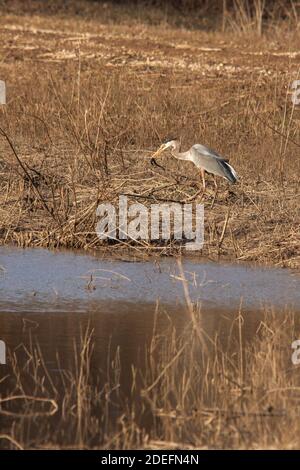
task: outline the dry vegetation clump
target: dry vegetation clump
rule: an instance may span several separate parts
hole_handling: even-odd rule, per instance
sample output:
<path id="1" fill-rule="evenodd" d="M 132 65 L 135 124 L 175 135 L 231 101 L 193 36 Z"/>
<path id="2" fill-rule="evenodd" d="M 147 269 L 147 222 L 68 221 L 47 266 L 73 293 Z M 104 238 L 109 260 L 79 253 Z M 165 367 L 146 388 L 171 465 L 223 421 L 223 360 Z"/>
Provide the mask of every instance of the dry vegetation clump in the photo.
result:
<path id="1" fill-rule="evenodd" d="M 134 448 L 155 449 L 212 449 L 299 448 L 299 432 L 300 390 L 299 367 L 291 363 L 291 343 L 296 339 L 299 326 L 292 311 L 278 316 L 266 311 L 251 341 L 246 340 L 243 311 L 239 312 L 231 325 L 227 343 L 217 331 L 214 337 L 206 338 L 206 352 L 191 322 L 180 333 L 173 327 L 159 332 L 155 325 L 163 310 L 158 308 L 152 338 L 145 347 L 143 367 L 132 366 L 127 391 L 122 386 L 122 351 L 118 348 L 109 354 L 104 370 L 100 370 L 97 360 L 93 360 L 94 350 L 93 332 L 90 327 L 82 336 L 81 343 L 74 346 L 74 362 L 68 367 L 58 359 L 57 366 L 49 370 L 45 364 L 41 350 L 30 337 L 27 346 L 21 345 L 11 352 L 7 373 L 2 380 L 3 393 L 0 398 L 1 431 L 0 447 L 14 449 L 75 448 L 92 449 L 130 449 Z M 195 320 L 201 314 L 194 310 Z"/>
<path id="2" fill-rule="evenodd" d="M 46 14 L 16 15 L 14 10 L 3 12 L 0 22 L 0 78 L 7 82 L 8 102 L 0 111 L 0 234 L 2 243 L 12 242 L 22 246 L 37 246 L 105 249 L 109 252 L 133 248 L 135 253 L 144 254 L 154 252 L 169 254 L 180 250 L 173 241 L 161 246 L 147 242 L 101 243 L 95 234 L 96 208 L 101 201 L 117 203 L 119 195 L 128 194 L 132 202 L 142 202 L 147 205 L 161 201 L 182 201 L 194 199 L 200 180 L 192 164 L 164 159 L 165 170 L 150 165 L 149 155 L 167 135 L 181 136 L 183 148 L 197 142 L 206 144 L 228 157 L 241 176 L 240 184 L 231 187 L 221 180 L 216 196 L 212 182 L 201 201 L 205 204 L 206 242 L 201 254 L 212 257 L 221 256 L 246 260 L 255 260 L 292 267 L 299 266 L 299 109 L 291 102 L 291 83 L 298 78 L 298 33 L 296 28 L 288 32 L 284 26 L 260 37 L 248 30 L 243 33 L 190 31 L 165 24 L 155 25 L 139 20 L 108 24 L 107 17 L 102 21 L 79 15 Z"/>

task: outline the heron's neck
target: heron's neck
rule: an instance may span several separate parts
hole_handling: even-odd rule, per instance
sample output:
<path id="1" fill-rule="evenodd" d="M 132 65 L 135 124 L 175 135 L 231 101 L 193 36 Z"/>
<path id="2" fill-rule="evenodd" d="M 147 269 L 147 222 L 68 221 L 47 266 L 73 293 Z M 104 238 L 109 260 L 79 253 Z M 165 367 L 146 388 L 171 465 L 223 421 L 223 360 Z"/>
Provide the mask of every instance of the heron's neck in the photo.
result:
<path id="1" fill-rule="evenodd" d="M 189 152 L 179 152 L 180 148 L 179 146 L 171 152 L 174 157 L 181 160 L 188 160 L 189 158 Z"/>

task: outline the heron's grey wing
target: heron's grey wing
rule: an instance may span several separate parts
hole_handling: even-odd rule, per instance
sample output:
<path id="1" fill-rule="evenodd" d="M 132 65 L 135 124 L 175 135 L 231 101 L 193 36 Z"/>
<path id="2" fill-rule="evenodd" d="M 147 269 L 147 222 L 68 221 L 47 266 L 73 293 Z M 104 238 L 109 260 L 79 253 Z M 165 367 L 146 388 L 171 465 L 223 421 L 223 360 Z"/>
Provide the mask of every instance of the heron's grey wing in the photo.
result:
<path id="1" fill-rule="evenodd" d="M 199 144 L 197 144 L 191 148 L 193 161 L 197 167 L 202 168 L 208 172 L 216 175 L 221 176 L 233 183 L 237 180 L 237 176 L 234 169 L 229 165 L 225 159 L 224 159 L 218 154 L 206 147 Z"/>
<path id="2" fill-rule="evenodd" d="M 214 150 L 208 147 L 201 144 L 196 144 L 192 146 L 192 149 L 194 149 L 198 152 L 202 154 L 202 155 L 213 156 L 217 158 L 222 158 L 220 159 L 225 160 L 221 155 Z"/>

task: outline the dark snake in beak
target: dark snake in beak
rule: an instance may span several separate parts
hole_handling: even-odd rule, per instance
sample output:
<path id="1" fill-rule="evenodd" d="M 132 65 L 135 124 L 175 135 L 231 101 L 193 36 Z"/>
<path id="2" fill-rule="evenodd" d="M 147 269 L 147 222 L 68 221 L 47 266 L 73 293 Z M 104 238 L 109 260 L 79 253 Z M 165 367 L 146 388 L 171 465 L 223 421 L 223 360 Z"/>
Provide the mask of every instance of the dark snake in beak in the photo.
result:
<path id="1" fill-rule="evenodd" d="M 164 170 L 165 172 L 165 168 L 156 162 L 155 158 L 151 158 L 150 162 L 152 166 L 156 166 Z"/>

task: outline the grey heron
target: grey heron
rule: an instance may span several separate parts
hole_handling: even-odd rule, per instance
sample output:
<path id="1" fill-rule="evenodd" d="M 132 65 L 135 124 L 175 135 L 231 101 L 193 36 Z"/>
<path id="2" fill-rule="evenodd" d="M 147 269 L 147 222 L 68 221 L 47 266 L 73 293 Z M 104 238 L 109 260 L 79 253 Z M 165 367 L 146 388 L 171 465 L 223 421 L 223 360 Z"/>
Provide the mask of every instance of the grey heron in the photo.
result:
<path id="1" fill-rule="evenodd" d="M 199 167 L 202 179 L 203 187 L 204 192 L 206 188 L 205 179 L 205 171 L 224 178 L 231 183 L 236 183 L 238 177 L 235 170 L 228 162 L 229 161 L 225 159 L 215 151 L 201 144 L 195 144 L 190 149 L 185 152 L 180 152 L 180 141 L 177 139 L 169 139 L 164 143 L 162 144 L 156 152 L 152 155 L 152 159 L 159 156 L 168 149 L 170 149 L 172 155 L 179 160 L 185 160 L 193 162 L 198 169 Z"/>

